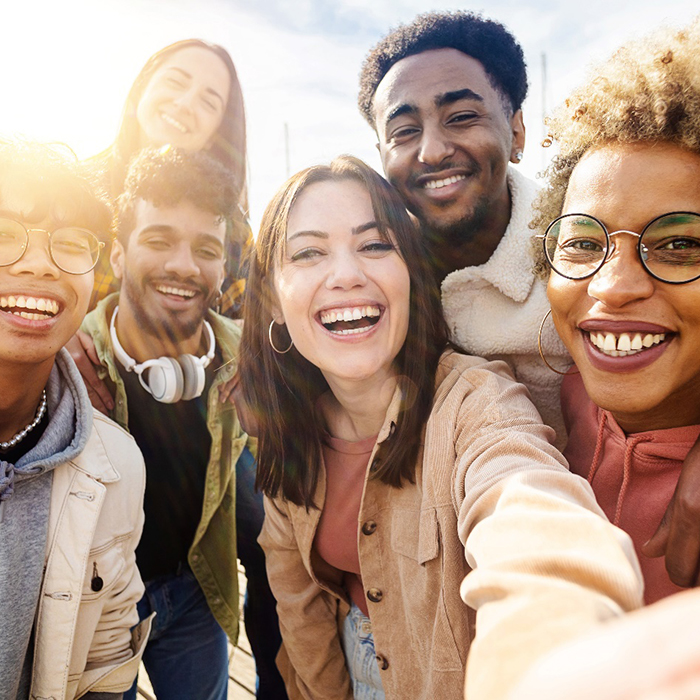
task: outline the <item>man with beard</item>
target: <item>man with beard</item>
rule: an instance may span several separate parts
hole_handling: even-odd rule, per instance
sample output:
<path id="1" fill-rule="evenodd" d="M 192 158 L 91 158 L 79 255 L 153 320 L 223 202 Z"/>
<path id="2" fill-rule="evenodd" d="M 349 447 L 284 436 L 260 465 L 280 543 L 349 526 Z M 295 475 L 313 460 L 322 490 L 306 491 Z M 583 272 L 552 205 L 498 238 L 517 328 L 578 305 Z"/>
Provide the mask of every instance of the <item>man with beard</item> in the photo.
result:
<path id="1" fill-rule="evenodd" d="M 140 618 L 158 612 L 143 660 L 158 698 L 226 699 L 228 684 L 227 636 L 237 642 L 239 600 L 236 550 L 249 578 L 246 624 L 261 681 L 268 684 L 265 697 L 284 697 L 284 689 L 273 663 L 280 641 L 274 601 L 265 575 L 263 554 L 257 542 L 263 515 L 261 495 L 254 493 L 255 464 L 233 405 L 220 403 L 218 387 L 234 375 L 241 330 L 236 323 L 211 311 L 224 277 L 225 235 L 236 199 L 228 172 L 208 155 L 170 150 L 141 152 L 130 168 L 123 193 L 117 201 L 116 233 L 110 264 L 121 284 L 120 292 L 107 297 L 86 318 L 82 328 L 92 337 L 103 374 L 115 397 L 114 418 L 131 432 L 144 454 L 147 473 L 144 533 L 137 550 L 137 560 L 147 591 L 138 606 Z M 125 698 L 135 697 L 135 686 Z"/>
<path id="2" fill-rule="evenodd" d="M 389 33 L 368 55 L 361 71 L 359 108 L 375 131 L 385 173 L 420 223 L 442 292 L 443 308 L 455 343 L 471 354 L 508 361 L 518 380 L 527 385 L 544 420 L 556 429 L 560 443 L 565 437 L 559 405 L 560 377 L 546 368 L 537 351 L 537 327 L 549 308 L 543 283 L 535 278 L 529 224 L 536 185 L 511 166 L 522 161 L 525 135 L 521 106 L 528 90 L 523 50 L 504 26 L 496 22 L 467 12 L 435 12 L 422 15 Z M 553 366 L 564 369 L 570 361 L 550 324 L 544 335 L 545 353 Z"/>

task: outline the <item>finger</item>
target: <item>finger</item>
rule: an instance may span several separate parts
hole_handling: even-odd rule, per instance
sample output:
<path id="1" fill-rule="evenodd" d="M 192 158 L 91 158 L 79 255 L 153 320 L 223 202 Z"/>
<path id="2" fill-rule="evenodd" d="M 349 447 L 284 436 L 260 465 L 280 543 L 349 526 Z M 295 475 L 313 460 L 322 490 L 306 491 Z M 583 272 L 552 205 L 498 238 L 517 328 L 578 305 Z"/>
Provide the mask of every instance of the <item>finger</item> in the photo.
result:
<path id="1" fill-rule="evenodd" d="M 686 587 L 696 585 L 700 555 L 700 478 L 695 473 L 700 467 L 700 460 L 686 458 L 674 495 L 666 546 L 666 568 L 671 579 L 677 585 Z"/>
<path id="2" fill-rule="evenodd" d="M 107 407 L 101 397 L 91 386 L 86 383 L 86 385 L 88 396 L 93 407 L 97 410 L 103 413 L 107 414 L 111 409 Z"/>
<path id="3" fill-rule="evenodd" d="M 663 516 L 657 529 L 653 535 L 641 548 L 642 552 L 646 557 L 653 558 L 664 556 L 666 552 L 669 535 L 671 518 L 675 502 L 675 492 Z"/>
<path id="4" fill-rule="evenodd" d="M 99 362 L 93 363 L 90 358 L 91 353 L 97 359 L 93 342 L 89 335 L 83 334 L 76 334 L 66 345 L 81 375 L 88 390 L 96 394 L 95 399 L 91 397 L 91 401 L 96 408 L 104 412 L 109 412 L 115 407 L 110 391 L 98 375 L 95 367 Z"/>

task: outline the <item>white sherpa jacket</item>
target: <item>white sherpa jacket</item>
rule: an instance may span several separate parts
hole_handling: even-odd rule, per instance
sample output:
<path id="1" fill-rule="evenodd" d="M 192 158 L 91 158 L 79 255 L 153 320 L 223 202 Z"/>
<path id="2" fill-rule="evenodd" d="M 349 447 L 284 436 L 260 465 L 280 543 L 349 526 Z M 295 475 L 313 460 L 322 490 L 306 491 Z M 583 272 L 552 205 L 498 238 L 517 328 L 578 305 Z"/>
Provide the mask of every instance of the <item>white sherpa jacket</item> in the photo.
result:
<path id="1" fill-rule="evenodd" d="M 466 352 L 491 360 L 500 359 L 507 362 L 518 380 L 526 385 L 544 421 L 557 431 L 557 447 L 564 448 L 566 435 L 561 414 L 559 391 L 562 378 L 547 368 L 539 357 L 537 339 L 539 325 L 549 308 L 545 283 L 535 277 L 531 241 L 533 233 L 529 228 L 532 203 L 537 193 L 537 184 L 509 166 L 507 178 L 511 199 L 511 218 L 503 238 L 489 260 L 482 265 L 457 270 L 448 275 L 442 283 L 442 302 L 452 341 Z M 543 348 L 550 365 L 564 369 L 572 362 L 550 319 L 543 330 Z"/>

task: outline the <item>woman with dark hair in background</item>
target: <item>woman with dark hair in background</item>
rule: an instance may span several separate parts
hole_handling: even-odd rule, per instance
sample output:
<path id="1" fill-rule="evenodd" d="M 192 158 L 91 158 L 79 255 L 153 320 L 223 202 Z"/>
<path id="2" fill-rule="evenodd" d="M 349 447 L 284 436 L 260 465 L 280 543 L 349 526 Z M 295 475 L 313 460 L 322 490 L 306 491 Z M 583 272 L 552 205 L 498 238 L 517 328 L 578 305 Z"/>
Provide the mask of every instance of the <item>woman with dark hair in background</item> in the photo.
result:
<path id="1" fill-rule="evenodd" d="M 132 157 L 144 147 L 170 145 L 188 150 L 206 149 L 229 170 L 239 193 L 240 216 L 229 233 L 226 253 L 227 275 L 224 281 L 219 306 L 221 313 L 234 318 L 240 315 L 245 279 L 244 264 L 253 241 L 247 220 L 246 151 L 246 128 L 244 104 L 236 69 L 229 54 L 223 47 L 197 39 L 186 39 L 171 44 L 150 57 L 136 78 L 127 96 L 117 137 L 111 146 L 90 161 L 113 200 L 121 193 L 126 170 Z M 109 256 L 105 255 L 96 275 L 95 293 L 91 306 L 117 287 L 109 266 Z"/>
<path id="2" fill-rule="evenodd" d="M 570 474 L 522 385 L 515 383 L 505 364 L 462 355 L 447 348 L 447 331 L 421 239 L 396 193 L 373 169 L 346 155 L 327 166 L 314 166 L 290 178 L 267 207 L 251 263 L 240 365 L 243 394 L 257 423 L 259 438 L 258 484 L 268 497 L 261 542 L 266 552 L 270 583 L 277 598 L 283 642 L 279 663 L 291 698 L 336 699 L 455 700 L 463 697 L 465 667 L 471 642 L 468 699 L 501 699 L 534 657 L 599 619 L 636 607 L 641 601 L 640 582 L 627 537 L 604 520 L 585 481 Z M 461 590 L 467 603 L 478 609 L 476 641 L 459 586 L 472 567 Z"/>

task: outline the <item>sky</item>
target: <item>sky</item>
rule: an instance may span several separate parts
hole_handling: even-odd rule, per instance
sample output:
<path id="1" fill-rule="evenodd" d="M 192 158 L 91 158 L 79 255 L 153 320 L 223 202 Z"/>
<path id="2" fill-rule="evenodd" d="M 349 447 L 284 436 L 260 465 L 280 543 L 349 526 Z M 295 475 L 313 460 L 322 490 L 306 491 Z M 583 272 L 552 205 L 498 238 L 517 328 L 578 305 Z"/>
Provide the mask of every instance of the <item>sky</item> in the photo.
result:
<path id="1" fill-rule="evenodd" d="M 359 69 L 367 52 L 393 27 L 429 10 L 468 9 L 505 23 L 523 46 L 529 71 L 530 89 L 524 108 L 528 140 L 521 169 L 532 178 L 543 169 L 552 149 L 542 149 L 542 115 L 560 102 L 585 76 L 590 62 L 603 60 L 622 42 L 664 23 L 680 27 L 699 13 L 697 0 L 635 0 L 634 4 L 624 0 L 481 0 L 476 4 L 412 0 L 150 0 L 28 0 L 5 7 L 0 56 L 5 94 L 0 111 L 0 135 L 66 142 L 82 159 L 105 149 L 114 139 L 125 97 L 135 76 L 152 53 L 178 39 L 197 37 L 223 45 L 230 52 L 238 71 L 246 103 L 251 219 L 255 229 L 267 202 L 288 175 L 311 164 L 327 162 L 340 153 L 352 153 L 381 171 L 374 133 L 356 107 Z M 543 63 L 547 79 L 543 90 Z"/>

